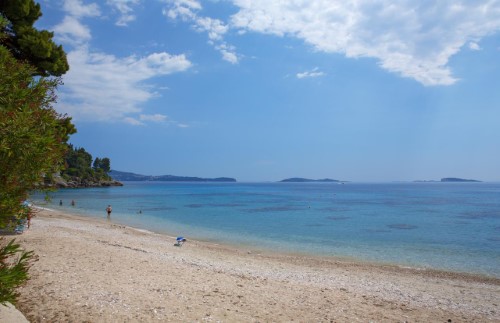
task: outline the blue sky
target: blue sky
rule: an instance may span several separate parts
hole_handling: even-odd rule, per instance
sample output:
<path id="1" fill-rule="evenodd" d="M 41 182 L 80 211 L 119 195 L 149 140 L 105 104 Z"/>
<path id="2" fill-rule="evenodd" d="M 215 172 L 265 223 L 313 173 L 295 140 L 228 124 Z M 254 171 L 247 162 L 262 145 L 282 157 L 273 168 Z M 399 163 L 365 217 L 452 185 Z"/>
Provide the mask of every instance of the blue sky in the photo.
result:
<path id="1" fill-rule="evenodd" d="M 328 178 L 352 181 L 394 181 L 458 177 L 500 182 L 500 1 L 384 1 L 296 0 L 292 1 L 246 0 L 111 0 L 94 2 L 81 0 L 40 0 L 43 14 L 36 27 L 54 31 L 56 41 L 64 45 L 71 69 L 63 78 L 56 110 L 72 116 L 79 132 L 70 139 L 75 146 L 83 147 L 95 157 L 109 157 L 113 169 L 151 175 L 168 174 L 207 177 L 230 176 L 242 181 L 274 181 L 289 177 Z"/>

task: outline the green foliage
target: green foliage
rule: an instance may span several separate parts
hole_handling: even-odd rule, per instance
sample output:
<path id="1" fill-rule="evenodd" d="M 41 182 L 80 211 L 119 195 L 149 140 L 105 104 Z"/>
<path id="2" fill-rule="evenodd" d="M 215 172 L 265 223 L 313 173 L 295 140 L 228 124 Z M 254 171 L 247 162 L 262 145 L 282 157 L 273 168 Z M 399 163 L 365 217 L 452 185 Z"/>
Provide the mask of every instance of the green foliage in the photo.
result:
<path id="1" fill-rule="evenodd" d="M 77 181 L 88 180 L 97 182 L 103 180 L 109 180 L 111 179 L 108 174 L 110 171 L 110 162 L 109 158 L 101 158 L 97 157 L 92 164 L 92 155 L 83 148 L 77 148 L 70 144 L 65 157 L 66 167 L 61 174 L 64 179 Z"/>
<path id="2" fill-rule="evenodd" d="M 27 219 L 31 211 L 29 207 L 20 203 L 27 198 L 28 192 L 36 187 L 42 181 L 50 177 L 61 166 L 69 137 L 76 130 L 69 117 L 57 113 L 52 106 L 56 99 L 55 91 L 60 82 L 58 78 L 47 79 L 46 76 L 59 76 L 68 71 L 69 67 L 64 50 L 52 41 L 53 33 L 44 30 L 39 31 L 32 26 L 41 15 L 40 6 L 32 0 L 0 0 L 0 228 L 13 228 L 22 219 Z M 26 252 L 13 240 L 3 246 L 4 242 L 0 237 L 0 305 L 9 302 L 15 304 L 18 294 L 15 290 L 29 279 L 28 270 L 34 258 L 33 251 Z M 36 75 L 43 77 L 32 77 Z"/>
<path id="3" fill-rule="evenodd" d="M 72 176 L 76 176 L 84 178 L 91 175 L 90 169 L 91 170 L 92 157 L 90 153 L 86 152 L 84 148 L 75 148 L 70 144 L 67 152 L 65 157 L 65 161 L 67 165 L 67 170 L 63 171 L 63 174 L 66 173 Z"/>
<path id="4" fill-rule="evenodd" d="M 111 169 L 110 166 L 110 159 L 105 157 L 106 158 L 99 159 L 101 158 L 96 158 L 93 165 L 94 170 L 99 171 L 97 170 L 101 170 L 105 173 L 109 173 Z"/>
<path id="5" fill-rule="evenodd" d="M 21 249 L 19 244 L 15 244 L 15 240 L 11 240 L 8 244 L 0 247 L 0 304 L 4 305 L 8 302 L 15 304 L 19 294 L 16 291 L 17 288 L 25 283 L 29 279 L 28 270 L 35 258 L 32 250 L 27 252 Z M 0 238 L 0 245 L 3 245 L 4 239 Z"/>
<path id="6" fill-rule="evenodd" d="M 40 9 L 40 5 L 31 0 L 2 0 L 0 3 L 0 17 L 2 17 L 2 22 L 0 22 L 0 44 L 7 48 L 16 59 L 27 61 L 37 69 L 33 74 L 44 76 L 60 76 L 68 71 L 69 67 L 65 53 L 61 45 L 58 45 L 53 42 L 53 33 L 45 30 L 37 30 L 32 26 L 42 14 Z"/>
<path id="7" fill-rule="evenodd" d="M 94 161 L 93 165 L 93 169 L 96 170 L 100 168 L 101 159 L 97 157 L 96 158 Z"/>
<path id="8" fill-rule="evenodd" d="M 6 29 L 9 24 L 9 22 L 1 13 L 0 16 L 0 41 L 4 40 L 7 36 L 3 31 Z"/>
<path id="9" fill-rule="evenodd" d="M 75 129 L 67 116 L 58 114 L 52 106 L 56 99 L 55 91 L 60 81 L 53 78 L 33 77 L 34 68 L 15 59 L 4 47 L 0 46 L 0 192 L 0 228 L 6 226 L 13 216 L 18 218 L 23 215 L 21 202 L 27 198 L 28 192 L 36 187 L 42 180 L 44 176 L 50 176 L 60 168 L 67 146 L 66 142 L 70 134 L 74 133 Z"/>

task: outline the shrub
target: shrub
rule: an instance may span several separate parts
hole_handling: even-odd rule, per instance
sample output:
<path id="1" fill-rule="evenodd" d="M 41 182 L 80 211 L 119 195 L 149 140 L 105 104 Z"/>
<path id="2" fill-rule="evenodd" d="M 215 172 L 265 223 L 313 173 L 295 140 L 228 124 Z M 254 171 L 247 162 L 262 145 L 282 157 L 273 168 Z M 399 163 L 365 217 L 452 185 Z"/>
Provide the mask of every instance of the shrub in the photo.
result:
<path id="1" fill-rule="evenodd" d="M 15 304 L 19 295 L 16 289 L 25 283 L 29 279 L 28 270 L 31 266 L 32 262 L 36 260 L 32 251 L 26 251 L 21 248 L 19 244 L 15 243 L 15 238 L 7 244 L 0 247 L 0 304 L 4 305 L 8 302 Z M 4 239 L 3 236 L 0 240 L 0 245 L 4 244 Z"/>

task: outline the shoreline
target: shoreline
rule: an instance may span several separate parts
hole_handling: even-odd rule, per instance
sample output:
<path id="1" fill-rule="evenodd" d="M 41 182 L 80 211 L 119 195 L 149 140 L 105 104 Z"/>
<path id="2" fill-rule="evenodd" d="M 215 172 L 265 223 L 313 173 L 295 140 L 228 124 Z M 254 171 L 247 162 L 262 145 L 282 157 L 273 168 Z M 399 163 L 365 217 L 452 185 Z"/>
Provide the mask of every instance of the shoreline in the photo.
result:
<path id="1" fill-rule="evenodd" d="M 484 281 L 500 281 L 500 275 L 496 276 L 491 274 L 480 272 L 472 272 L 422 266 L 384 261 L 380 261 L 357 258 L 353 256 L 348 256 L 313 254 L 306 252 L 287 250 L 281 250 L 277 251 L 263 246 L 227 241 L 223 241 L 215 239 L 204 239 L 195 237 L 195 238 L 188 238 L 192 241 L 196 240 L 198 243 L 209 244 L 215 246 L 223 246 L 229 249 L 236 249 L 245 252 L 251 252 L 273 256 L 296 257 L 315 259 L 321 261 L 325 260 L 334 262 L 351 264 L 352 265 L 357 264 L 362 266 L 385 267 L 386 269 L 401 270 L 406 270 L 415 274 L 424 273 L 438 277 L 451 277 L 456 276 L 465 279 Z M 108 222 L 104 216 L 100 217 L 85 213 L 72 212 L 72 210 L 63 210 L 35 205 L 34 207 L 43 211 L 51 211 L 57 213 L 82 220 L 99 221 L 121 225 L 131 229 L 148 232 L 154 234 L 164 235 L 175 239 L 176 235 L 172 232 L 167 230 L 160 230 L 156 231 L 134 227 L 134 226 L 121 221 L 117 221 L 112 217 L 110 222 Z"/>
<path id="2" fill-rule="evenodd" d="M 52 320 L 87 321 L 116 320 L 120 321 L 183 320 L 255 321 L 325 321 L 330 320 L 351 321 L 355 318 L 388 321 L 422 320 L 427 321 L 500 321 L 498 298 L 500 294 L 500 279 L 478 275 L 350 261 L 321 257 L 250 251 L 230 245 L 190 240 L 182 247 L 174 247 L 175 237 L 133 228 L 107 221 L 46 209 L 40 211 L 32 222 L 32 228 L 17 238 L 24 248 L 35 251 L 39 258 L 30 271 L 32 278 L 20 291 L 21 295 L 18 307 L 30 321 Z"/>

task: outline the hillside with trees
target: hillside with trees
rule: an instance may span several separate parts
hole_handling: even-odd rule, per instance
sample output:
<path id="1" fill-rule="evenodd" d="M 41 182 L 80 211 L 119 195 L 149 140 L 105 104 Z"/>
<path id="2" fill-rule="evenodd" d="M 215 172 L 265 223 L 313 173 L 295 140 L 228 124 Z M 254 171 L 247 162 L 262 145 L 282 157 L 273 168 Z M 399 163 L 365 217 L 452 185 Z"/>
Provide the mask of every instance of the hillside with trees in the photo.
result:
<path id="1" fill-rule="evenodd" d="M 77 148 L 70 144 L 69 146 L 64 159 L 65 163 L 65 167 L 61 172 L 61 176 L 55 176 L 51 182 L 57 187 L 87 187 L 110 186 L 121 186 L 121 183 L 113 180 L 109 175 L 111 167 L 110 159 L 106 157 L 101 158 L 97 157 L 93 159 L 92 155 L 83 148 Z"/>

